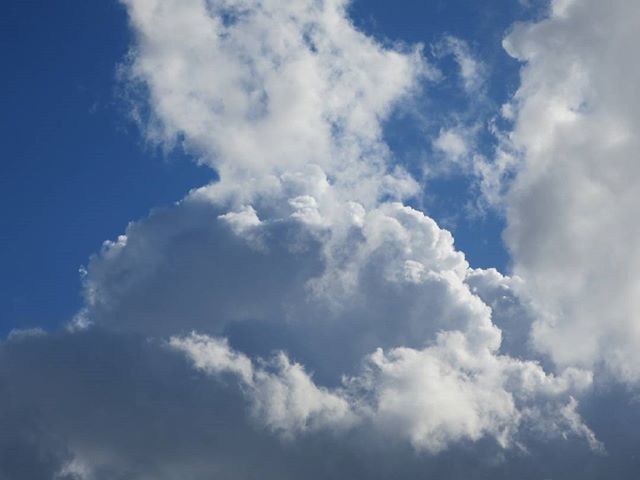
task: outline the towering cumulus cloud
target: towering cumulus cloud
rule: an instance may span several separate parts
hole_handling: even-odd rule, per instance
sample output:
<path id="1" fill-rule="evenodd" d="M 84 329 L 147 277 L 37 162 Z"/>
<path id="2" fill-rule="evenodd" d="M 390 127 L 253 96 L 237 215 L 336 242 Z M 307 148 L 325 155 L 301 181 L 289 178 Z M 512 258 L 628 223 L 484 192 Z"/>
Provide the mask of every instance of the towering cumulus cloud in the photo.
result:
<path id="1" fill-rule="evenodd" d="M 182 148 L 219 174 L 220 181 L 191 191 L 181 202 L 129 224 L 124 235 L 105 243 L 83 271 L 85 305 L 65 332 L 15 331 L 0 347 L 0 389 L 5 392 L 0 418 L 12 419 L 0 436 L 1 451 L 0 478 L 109 479 L 412 478 L 429 473 L 437 478 L 463 478 L 479 471 L 491 472 L 515 457 L 521 478 L 534 478 L 526 455 L 548 442 L 570 442 L 591 459 L 606 448 L 579 415 L 579 398 L 592 387 L 592 367 L 601 360 L 625 379 L 637 379 L 639 368 L 623 361 L 640 342 L 633 315 L 638 306 L 637 247 L 624 242 L 636 236 L 634 111 L 639 109 L 627 77 L 637 78 L 631 66 L 622 73 L 607 65 L 600 35 L 614 34 L 616 56 L 633 54 L 631 1 L 610 8 L 595 2 L 556 2 L 551 17 L 537 24 L 517 26 L 504 42 L 510 54 L 527 62 L 513 106 L 516 114 L 511 143 L 526 153 L 508 197 L 508 240 L 520 278 L 471 267 L 449 233 L 409 203 L 421 187 L 396 161 L 382 137 L 386 119 L 435 73 L 418 46 L 380 44 L 357 30 L 348 18 L 346 0 L 124 0 L 135 39 L 123 70 L 144 135 L 164 148 Z M 528 334 L 533 320 L 535 346 L 551 354 L 558 367 L 545 370 L 531 355 Z"/>
<path id="2" fill-rule="evenodd" d="M 624 381 L 636 383 L 640 380 L 640 363 L 637 352 L 640 348 L 640 245 L 637 240 L 640 236 L 639 150 L 640 98 L 637 88 L 640 75 L 636 52 L 640 27 L 640 3 L 621 0 L 612 2 L 555 0 L 550 18 L 539 23 L 516 26 L 504 43 L 508 53 L 527 64 L 522 71 L 522 83 L 512 102 L 517 114 L 511 140 L 524 155 L 524 163 L 507 198 L 509 226 L 505 235 L 514 258 L 516 273 L 526 280 L 526 289 L 540 312 L 533 331 L 535 344 L 561 365 L 581 365 L 588 368 L 604 367 Z"/>

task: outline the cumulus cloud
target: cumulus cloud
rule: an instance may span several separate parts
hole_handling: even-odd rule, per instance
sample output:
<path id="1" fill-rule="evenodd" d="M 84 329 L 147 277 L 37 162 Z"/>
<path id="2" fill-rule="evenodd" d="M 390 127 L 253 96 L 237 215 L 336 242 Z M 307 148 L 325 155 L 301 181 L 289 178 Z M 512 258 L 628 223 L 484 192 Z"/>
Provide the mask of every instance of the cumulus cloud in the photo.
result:
<path id="1" fill-rule="evenodd" d="M 280 355 L 280 373 L 266 376 L 279 394 L 296 399 L 296 385 L 285 378 L 285 371 L 298 371 L 322 419 L 323 404 L 345 402 L 344 411 L 381 425 L 391 424 L 396 410 L 389 398 L 411 397 L 427 385 L 443 399 L 460 397 L 458 406 L 447 413 L 430 397 L 409 412 L 396 433 L 418 448 L 437 451 L 456 441 L 491 436 L 506 447 L 521 423 L 520 404 L 509 385 L 537 365 L 499 356 L 502 332 L 491 320 L 491 309 L 470 291 L 467 279 L 469 268 L 463 254 L 455 249 L 451 235 L 422 213 L 399 202 L 381 201 L 381 191 L 402 199 L 411 189 L 412 179 L 392 164 L 380 135 L 381 123 L 393 104 L 402 99 L 425 67 L 416 50 L 391 50 L 376 44 L 353 28 L 340 1 L 287 6 L 266 1 L 251 9 L 239 2 L 209 4 L 204 2 L 150 4 L 127 2 L 139 38 L 129 66 L 131 77 L 147 85 L 152 116 L 150 136 L 162 131 L 161 141 L 170 142 L 179 133 L 189 147 L 221 172 L 221 182 L 195 191 L 177 206 L 130 225 L 122 241 L 107 244 L 87 267 L 84 316 L 102 327 L 166 336 L 197 330 L 203 335 L 224 335 L 246 345 L 247 355 L 265 355 L 271 347 L 297 356 L 328 385 L 367 385 L 365 398 L 377 398 L 371 405 L 357 397 L 333 396 L 305 376 L 303 368 Z M 251 394 L 251 404 L 265 405 L 266 383 L 256 383 L 260 372 L 246 354 L 226 352 L 213 337 L 174 337 L 173 346 L 180 346 L 204 371 L 236 373 Z M 178 17 L 201 23 L 184 38 L 171 37 Z M 255 84 L 263 89 L 261 115 L 249 114 Z M 218 61 L 241 76 L 229 82 L 212 67 Z M 484 364 L 486 368 L 466 374 L 460 358 Z M 261 332 L 278 332 L 273 339 L 256 346 L 251 339 Z M 182 75 L 167 76 L 168 66 L 177 54 Z M 567 385 L 554 393 L 566 402 L 574 386 Z M 242 98 L 241 109 L 223 106 L 227 98 Z M 288 121 L 317 127 L 307 131 L 287 127 Z M 196 98 L 202 115 L 191 115 L 188 103 Z M 294 88 L 285 99 L 277 93 L 283 84 Z M 232 145 L 258 145 L 251 151 L 235 151 Z M 261 129 L 276 130 L 279 137 L 265 139 Z M 273 405 L 263 413 L 267 418 L 284 407 Z M 216 89 L 198 79 L 208 77 L 221 85 Z M 309 410 L 304 416 L 285 420 L 305 424 Z M 326 358 L 328 345 L 340 352 Z M 305 61 L 304 72 L 296 68 L 298 61 Z M 285 150 L 305 142 L 302 150 Z M 295 110 L 288 102 L 297 95 Z M 304 76 L 313 69 L 314 81 Z M 354 183 L 364 183 L 366 188 L 353 188 Z M 203 354 L 210 362 L 198 363 Z M 361 372 L 363 358 L 368 368 Z"/>
<path id="2" fill-rule="evenodd" d="M 604 367 L 620 379 L 633 383 L 640 381 L 640 323 L 638 317 L 640 297 L 640 253 L 637 240 L 640 236 L 637 221 L 640 205 L 637 186 L 640 175 L 638 156 L 639 97 L 636 86 L 640 75 L 635 50 L 640 23 L 640 8 L 637 3 L 624 0 L 604 3 L 595 1 L 553 1 L 549 17 L 539 22 L 516 25 L 504 42 L 507 52 L 522 62 L 521 85 L 509 106 L 515 113 L 515 125 L 509 136 L 511 145 L 522 154 L 517 176 L 506 198 L 508 225 L 505 237 L 514 259 L 514 270 L 526 283 L 526 292 L 539 310 L 533 331 L 534 342 L 540 350 L 549 354 L 558 365 L 579 365 L 589 368 Z"/>
<path id="3" fill-rule="evenodd" d="M 78 479 L 129 478 L 343 478 L 415 478 L 418 473 L 444 477 L 452 464 L 471 465 L 494 476 L 509 457 L 526 479 L 558 470 L 556 464 L 531 466 L 524 452 L 565 445 L 561 439 L 572 439 L 573 458 L 589 458 L 604 447 L 581 415 L 579 402 L 594 382 L 590 362 L 561 361 L 553 374 L 537 361 L 528 344 L 529 325 L 535 320 L 538 347 L 547 321 L 536 316 L 542 307 L 555 306 L 546 291 L 562 292 L 570 268 L 556 281 L 535 277 L 540 268 L 534 260 L 557 248 L 532 234 L 521 249 L 515 219 L 518 206 L 532 173 L 542 171 L 528 159 L 511 191 L 509 239 L 516 261 L 516 276 L 471 267 L 448 231 L 407 202 L 419 186 L 394 160 L 383 138 L 384 122 L 430 70 L 417 47 L 381 45 L 357 30 L 348 18 L 346 1 L 125 0 L 135 40 L 123 71 L 138 105 L 145 136 L 169 148 L 178 144 L 219 173 L 220 181 L 190 192 L 182 201 L 130 223 L 122 236 L 105 244 L 83 269 L 84 306 L 65 333 L 17 332 L 0 345 L 0 389 L 11 394 L 0 405 L 1 417 L 31 419 L 30 423 L 13 423 L 0 440 L 18 453 L 16 462 L 0 461 L 0 475 L 7 477 Z M 510 139 L 519 148 L 528 140 L 527 111 L 562 111 L 561 125 L 576 121 L 565 109 L 534 81 L 537 24 L 518 27 L 505 42 L 511 53 L 529 61 L 516 102 L 516 127 Z M 447 47 L 459 62 L 466 89 L 476 89 L 481 70 L 461 41 L 447 39 Z M 466 147 L 444 129 L 438 144 L 444 153 L 464 155 Z M 539 25 L 568 20 L 574 8 L 568 4 Z M 533 145 L 547 150 L 555 125 L 550 122 Z M 609 265 L 604 258 L 581 266 Z M 547 88 L 562 88 L 557 78 Z M 551 72 L 562 79 L 564 69 Z M 590 110 L 580 101 L 574 108 Z"/>
<path id="4" fill-rule="evenodd" d="M 565 400 L 564 395 L 568 390 L 578 392 L 591 384 L 591 378 L 587 372 L 567 370 L 561 378 L 548 377 L 539 366 L 530 362 L 520 362 L 507 357 L 496 357 L 486 352 L 478 356 L 461 333 L 440 334 L 436 345 L 422 350 L 400 347 L 385 353 L 381 348 L 369 355 L 361 375 L 344 378 L 341 386 L 331 391 L 317 386 L 300 364 L 292 363 L 282 351 L 271 362 L 257 368 L 246 356 L 230 349 L 227 341 L 193 333 L 186 337 L 173 337 L 169 343 L 172 347 L 185 353 L 198 369 L 214 375 L 230 373 L 236 376 L 243 387 L 256 417 L 268 427 L 289 437 L 298 432 L 319 428 L 343 430 L 359 424 L 372 424 L 378 435 L 393 436 L 409 441 L 416 449 L 437 452 L 462 439 L 478 440 L 485 436 L 492 436 L 504 448 L 512 443 L 521 424 L 535 425 L 548 433 L 555 430 L 584 437 L 593 448 L 602 448 L 593 433 L 580 419 L 574 399 Z M 554 417 L 545 417 L 538 404 L 543 398 L 548 404 L 543 409 L 554 413 Z M 541 428 L 543 419 L 548 425 Z"/>
<path id="5" fill-rule="evenodd" d="M 492 309 L 474 292 L 479 284 L 488 299 L 499 287 L 517 303 L 510 279 L 493 271 L 470 270 L 463 254 L 455 250 L 451 235 L 422 213 L 399 203 L 383 203 L 371 210 L 344 205 L 347 214 L 320 226 L 292 213 L 283 218 L 258 217 L 249 207 L 233 217 L 218 214 L 220 207 L 199 191 L 168 211 L 156 211 L 149 219 L 132 224 L 120 241 L 106 244 L 105 250 L 88 265 L 85 279 L 87 306 L 83 314 L 102 327 L 148 335 L 166 336 L 194 329 L 205 333 L 173 336 L 170 344 L 188 356 L 197 368 L 218 377 L 223 373 L 234 375 L 244 388 L 250 408 L 270 429 L 288 436 L 319 429 L 334 430 L 340 424 L 372 425 L 378 435 L 403 440 L 418 450 L 438 452 L 457 442 L 492 437 L 503 447 L 512 446 L 523 429 L 529 431 L 537 418 L 571 403 L 571 394 L 579 394 L 592 383 L 588 372 L 566 372 L 570 380 L 547 375 L 538 364 L 500 354 L 502 332 L 492 321 Z M 587 426 L 564 422 L 562 415 L 540 430 L 586 435 Z M 232 349 L 217 336 L 226 335 L 243 348 L 243 353 Z M 247 231 L 228 220 L 249 217 Z M 269 363 L 260 363 L 273 350 L 286 350 Z M 316 373 L 319 384 L 306 373 L 307 368 Z M 289 361 L 289 353 L 300 359 L 301 363 Z"/>

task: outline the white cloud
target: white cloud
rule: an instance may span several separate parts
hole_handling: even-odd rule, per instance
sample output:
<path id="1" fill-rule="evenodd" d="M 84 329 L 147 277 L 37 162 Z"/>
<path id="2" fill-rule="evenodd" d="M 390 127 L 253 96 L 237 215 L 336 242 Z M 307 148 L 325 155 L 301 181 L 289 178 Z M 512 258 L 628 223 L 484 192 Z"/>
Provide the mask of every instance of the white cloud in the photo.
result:
<path id="1" fill-rule="evenodd" d="M 600 444 L 576 411 L 577 404 L 573 398 L 564 396 L 567 391 L 579 392 L 591 385 L 591 376 L 586 372 L 568 370 L 559 378 L 548 376 L 536 363 L 519 361 L 503 356 L 494 356 L 491 351 L 471 344 L 461 331 L 439 334 L 436 345 L 420 350 L 403 347 L 393 349 L 387 353 L 380 349 L 368 356 L 364 371 L 358 375 L 343 379 L 342 386 L 332 391 L 317 386 L 301 365 L 291 362 L 283 352 L 278 353 L 272 361 L 256 367 L 248 357 L 230 349 L 226 340 L 193 333 L 185 337 L 174 337 L 169 341 L 172 347 L 185 353 L 193 362 L 195 367 L 212 375 L 233 374 L 238 378 L 256 419 L 265 426 L 288 437 L 308 430 L 320 429 L 345 430 L 364 423 L 372 423 L 379 435 L 397 437 L 408 440 L 417 449 L 436 453 L 463 439 L 477 440 L 490 435 L 503 447 L 510 446 L 522 425 L 527 423 L 547 434 L 565 435 L 571 433 L 585 438 L 593 448 L 600 448 Z M 540 401 L 547 402 L 541 409 Z"/>
<path id="2" fill-rule="evenodd" d="M 592 295 L 585 305 L 601 315 L 610 313 L 597 289 L 583 290 L 604 278 L 620 289 L 614 293 L 629 304 L 619 308 L 621 332 L 628 334 L 627 306 L 635 304 L 629 286 L 615 282 L 625 256 L 601 230 L 602 222 L 633 239 L 634 232 L 619 211 L 595 222 L 574 213 L 594 213 L 610 194 L 583 180 L 591 173 L 623 187 L 615 199 L 633 207 L 632 174 L 621 178 L 595 161 L 569 179 L 599 201 L 583 204 L 577 195 L 564 216 L 559 177 L 539 192 L 550 208 L 539 208 L 536 175 L 555 168 L 546 156 L 563 140 L 563 149 L 556 158 L 571 158 L 581 134 L 574 129 L 594 106 L 581 97 L 591 82 L 586 65 L 568 62 L 559 48 L 541 58 L 545 40 L 554 44 L 554 34 L 581 53 L 579 42 L 572 44 L 564 24 L 578 7 L 570 3 L 539 40 L 536 26 L 519 26 L 506 41 L 511 53 L 529 61 L 514 107 L 516 126 L 510 140 L 519 148 L 528 146 L 526 164 L 510 193 L 508 239 L 515 255 L 517 277 L 471 268 L 449 233 L 420 211 L 402 202 L 418 190 L 416 182 L 393 162 L 382 135 L 384 121 L 427 69 L 418 48 L 384 47 L 356 30 L 348 19 L 344 1 L 125 0 L 136 39 L 126 71 L 135 85 L 143 88 L 151 115 L 144 130 L 151 139 L 170 146 L 178 140 L 220 174 L 221 181 L 190 192 L 182 201 L 129 224 L 125 233 L 92 257 L 83 274 L 85 305 L 73 330 L 55 335 L 17 335 L 0 345 L 0 387 L 12 392 L 12 403 L 2 404 L 0 418 L 38 411 L 33 425 L 12 425 L 2 443 L 18 437 L 32 468 L 72 478 L 328 478 L 356 470 L 358 478 L 407 478 L 430 471 L 439 479 L 443 472 L 424 460 L 424 453 L 459 452 L 461 447 L 498 448 L 501 454 L 537 443 L 579 437 L 581 447 L 602 448 L 580 414 L 576 400 L 592 386 L 592 372 L 575 366 L 592 337 L 584 334 L 566 362 L 548 347 L 563 367 L 552 375 L 527 354 L 526 330 L 536 308 L 591 315 L 568 316 L 568 327 L 596 326 L 589 310 L 571 311 L 564 302 L 568 290 Z M 482 68 L 459 39 L 446 39 L 468 91 L 480 88 Z M 589 140 L 616 131 L 596 148 L 627 148 L 629 125 L 614 115 L 611 125 L 602 118 L 588 128 Z M 462 155 L 469 147 L 445 129 L 436 147 L 451 155 Z M 545 328 L 556 325 L 537 320 L 538 345 L 545 345 Z M 560 172 L 573 173 L 570 160 L 559 162 Z M 554 240 L 574 239 L 569 253 Z M 631 169 L 627 155 L 611 157 Z M 545 69 L 556 54 L 563 62 Z M 592 263 L 589 255 L 608 253 Z M 592 150 L 579 148 L 588 160 Z M 582 270 L 567 268 L 575 260 Z M 543 80 L 535 73 L 544 64 Z M 38 437 L 39 428 L 52 434 Z"/>
<path id="3" fill-rule="evenodd" d="M 407 437 L 416 448 L 437 452 L 462 439 L 478 440 L 488 435 L 504 447 L 511 446 L 519 430 L 538 424 L 543 413 L 535 410 L 546 401 L 550 402 L 543 409 L 552 411 L 564 404 L 563 396 L 569 389 L 578 391 L 590 385 L 590 376 L 580 371 L 576 378 L 556 378 L 547 376 L 539 366 L 530 362 L 521 362 L 505 356 L 495 356 L 488 350 L 478 350 L 459 332 L 440 333 L 435 345 L 422 350 L 396 348 L 386 354 L 380 350 L 370 356 L 370 369 L 364 377 L 375 393 L 376 402 L 375 421 L 385 429 Z M 551 421 L 546 431 L 556 427 L 566 433 L 572 432 L 580 436 L 593 434 L 582 422 L 568 429 L 557 422 Z"/>
<path id="4" fill-rule="evenodd" d="M 478 94 L 484 85 L 486 74 L 486 66 L 474 56 L 468 44 L 462 39 L 448 35 L 441 41 L 434 46 L 434 53 L 438 56 L 452 55 L 458 67 L 459 74 L 465 91 L 469 94 Z"/>
<path id="5" fill-rule="evenodd" d="M 195 367 L 211 374 L 231 373 L 238 376 L 252 403 L 253 414 L 268 427 L 289 437 L 309 429 L 331 426 L 342 429 L 349 424 L 351 413 L 347 401 L 339 395 L 331 393 L 325 389 L 317 387 L 301 365 L 290 361 L 284 353 L 280 352 L 270 364 L 256 368 L 248 357 L 230 349 L 227 341 L 193 333 L 186 337 L 172 337 L 169 342 L 172 347 L 185 353 L 194 363 Z M 269 366 L 276 372 L 268 371 Z"/>
<path id="6" fill-rule="evenodd" d="M 448 129 L 446 130 L 441 130 L 437 138 L 432 143 L 434 148 L 444 154 L 452 162 L 458 162 L 468 155 L 470 149 L 468 144 L 468 140 L 464 135 L 464 134 L 454 129 Z"/>
<path id="7" fill-rule="evenodd" d="M 492 321 L 492 311 L 468 286 L 469 267 L 462 253 L 454 248 L 452 235 L 422 213 L 397 201 L 414 191 L 415 183 L 403 170 L 390 166 L 387 148 L 381 139 L 382 121 L 411 89 L 425 65 L 415 49 L 396 50 L 382 47 L 353 28 L 344 11 L 345 4 L 337 1 L 285 3 L 266 1 L 255 5 L 242 2 L 156 2 L 129 0 L 126 4 L 138 39 L 129 67 L 131 77 L 147 86 L 152 117 L 149 133 L 168 143 L 178 134 L 207 163 L 220 171 L 221 182 L 194 191 L 176 206 L 129 225 L 125 241 L 106 244 L 102 253 L 91 260 L 84 279 L 87 304 L 83 315 L 101 327 L 174 338 L 173 345 L 188 353 L 198 368 L 214 373 L 228 372 L 239 377 L 270 427 L 287 432 L 303 431 L 311 416 L 321 423 L 353 413 L 380 426 L 380 435 L 396 435 L 420 449 L 439 451 L 458 441 L 491 437 L 506 447 L 519 430 L 525 413 L 551 383 L 559 385 L 549 409 L 567 401 L 575 386 L 546 375 L 537 365 L 500 354 L 502 332 Z M 257 336 L 263 329 L 280 334 L 279 340 L 240 354 L 212 337 L 242 330 L 241 340 Z M 476 82 L 481 73 L 462 42 L 449 38 L 446 44 L 459 63 L 465 82 Z M 363 398 L 338 394 L 314 383 L 301 365 L 334 386 L 344 377 L 367 391 Z M 251 357 L 267 348 L 284 351 L 272 374 L 255 366 Z M 526 394 L 517 390 L 532 371 L 542 379 Z M 291 363 L 285 354 L 301 355 L 305 362 Z M 415 399 L 416 392 L 427 389 L 433 394 Z M 359 371 L 363 359 L 369 359 L 367 373 Z M 204 336 L 181 337 L 194 329 Z M 446 397 L 450 408 L 442 409 Z"/>
<path id="8" fill-rule="evenodd" d="M 369 211 L 339 204 L 344 212 L 320 228 L 285 212 L 283 218 L 265 216 L 248 231 L 235 229 L 219 211 L 219 206 L 199 194 L 168 210 L 155 212 L 147 219 L 129 225 L 126 244 L 111 244 L 101 257 L 95 257 L 86 269 L 87 315 L 101 327 L 156 336 L 173 336 L 172 345 L 186 353 L 197 368 L 218 376 L 225 373 L 235 376 L 244 387 L 250 411 L 266 427 L 289 437 L 312 430 L 336 430 L 336 424 L 371 426 L 378 436 L 408 442 L 416 449 L 437 452 L 463 441 L 490 438 L 508 448 L 539 419 L 569 403 L 572 394 L 581 394 L 590 384 L 589 373 L 568 371 L 557 378 L 546 373 L 539 365 L 501 353 L 503 331 L 492 321 L 492 307 L 507 334 L 509 351 L 516 355 L 521 327 L 509 324 L 519 302 L 512 289 L 517 282 L 494 271 L 470 270 L 463 254 L 455 250 L 451 235 L 422 213 L 399 203 L 384 203 Z M 587 437 L 588 427 L 566 422 L 558 417 L 540 430 Z M 231 336 L 240 344 L 261 337 L 261 345 L 235 350 L 214 336 Z M 275 362 L 262 363 L 256 358 L 268 356 L 272 350 L 283 350 Z M 496 290 L 516 305 L 496 299 Z M 287 359 L 290 352 L 302 359 L 296 363 Z M 194 329 L 203 332 L 198 335 L 181 335 Z M 313 381 L 305 371 L 316 371 Z M 252 239 L 261 238 L 259 249 Z"/>
<path id="9" fill-rule="evenodd" d="M 522 153 L 522 164 L 506 199 L 508 226 L 505 237 L 514 259 L 514 270 L 526 283 L 526 291 L 538 309 L 538 319 L 534 325 L 533 338 L 538 348 L 547 353 L 561 366 L 576 365 L 591 368 L 603 365 L 620 379 L 631 382 L 640 381 L 640 275 L 639 227 L 635 219 L 640 216 L 640 198 L 637 186 L 640 176 L 638 129 L 640 125 L 640 97 L 637 86 L 640 76 L 636 48 L 640 26 L 640 6 L 635 2 L 620 0 L 611 2 L 587 1 L 553 1 L 549 18 L 538 22 L 517 25 L 503 43 L 510 54 L 525 63 L 521 72 L 521 85 L 511 104 L 515 112 L 515 126 L 509 137 L 512 145 Z"/>
<path id="10" fill-rule="evenodd" d="M 230 189 L 248 203 L 254 191 L 268 189 L 271 176 L 300 172 L 309 165 L 317 165 L 337 184 L 345 184 L 353 200 L 368 202 L 381 193 L 404 196 L 403 192 L 380 192 L 380 182 L 385 172 L 386 147 L 381 141 L 381 120 L 398 101 L 415 87 L 417 79 L 428 69 L 418 49 L 385 49 L 354 28 L 345 12 L 347 4 L 344 0 L 317 1 L 305 0 L 292 4 L 273 1 L 254 3 L 240 1 L 175 0 L 160 2 L 125 0 L 137 41 L 126 69 L 129 78 L 144 85 L 152 112 L 147 132 L 153 140 L 171 144 L 180 136 L 186 137 L 186 146 L 201 156 L 201 161 L 216 168 L 221 174 L 220 190 Z"/>

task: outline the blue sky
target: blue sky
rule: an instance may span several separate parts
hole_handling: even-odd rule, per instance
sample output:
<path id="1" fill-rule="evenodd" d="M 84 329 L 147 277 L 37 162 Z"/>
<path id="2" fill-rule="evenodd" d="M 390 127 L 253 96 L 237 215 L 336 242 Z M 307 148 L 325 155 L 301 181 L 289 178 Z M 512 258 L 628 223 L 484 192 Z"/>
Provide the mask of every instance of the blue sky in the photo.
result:
<path id="1" fill-rule="evenodd" d="M 0 18 L 2 149 L 0 167 L 0 480 L 290 479 L 487 478 L 510 480 L 638 478 L 640 363 L 640 199 L 639 195 L 640 67 L 637 58 L 640 6 L 626 0 L 295 0 L 5 1 Z"/>
<path id="2" fill-rule="evenodd" d="M 40 325 L 57 325 L 68 320 L 80 306 L 78 270 L 104 241 L 122 232 L 129 221 L 146 215 L 151 208 L 170 204 L 180 199 L 189 189 L 207 182 L 212 178 L 212 173 L 198 168 L 177 151 L 165 156 L 145 146 L 120 99 L 116 79 L 116 68 L 126 54 L 130 37 L 124 8 L 115 2 L 65 2 L 57 4 L 46 2 L 8 2 L 4 7 L 1 41 L 3 57 L 10 67 L 2 78 L 4 141 L 1 182 L 3 228 L 2 233 L 1 263 L 5 272 L 1 282 L 2 330 Z"/>

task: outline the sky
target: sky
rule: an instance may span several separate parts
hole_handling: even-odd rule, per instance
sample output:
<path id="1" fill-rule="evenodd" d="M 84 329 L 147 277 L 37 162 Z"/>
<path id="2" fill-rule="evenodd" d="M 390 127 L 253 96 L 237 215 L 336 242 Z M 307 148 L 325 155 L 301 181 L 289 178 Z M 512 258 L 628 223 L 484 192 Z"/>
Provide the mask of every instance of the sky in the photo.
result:
<path id="1" fill-rule="evenodd" d="M 406 0 L 131 0 L 43 2 L 5 1 L 0 19 L 3 148 L 0 165 L 0 480 L 417 478 L 568 479 L 636 479 L 640 473 L 640 393 L 640 259 L 639 194 L 640 66 L 637 61 L 640 4 L 626 0 L 433 0 L 422 2 Z"/>

